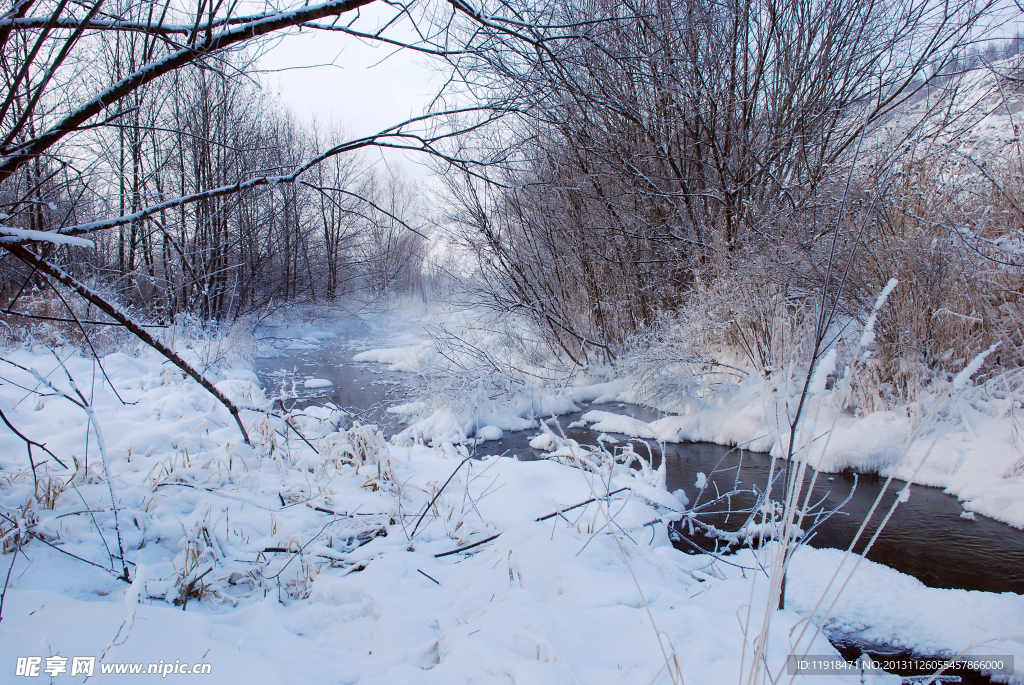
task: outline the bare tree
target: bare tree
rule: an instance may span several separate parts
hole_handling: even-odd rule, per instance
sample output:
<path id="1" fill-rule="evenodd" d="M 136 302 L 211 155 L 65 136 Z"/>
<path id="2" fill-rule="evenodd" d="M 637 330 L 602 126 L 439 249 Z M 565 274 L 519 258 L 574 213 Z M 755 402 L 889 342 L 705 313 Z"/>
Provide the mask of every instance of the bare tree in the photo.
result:
<path id="1" fill-rule="evenodd" d="M 303 191 L 327 186 L 303 185 L 311 171 L 326 160 L 374 145 L 419 150 L 462 164 L 468 160 L 442 151 L 438 144 L 461 131 L 432 129 L 431 121 L 474 108 L 437 109 L 369 136 L 312 146 L 287 116 L 264 117 L 259 95 L 246 85 L 249 59 L 273 34 L 292 29 L 326 30 L 442 56 L 452 51 L 451 20 L 457 14 L 479 23 L 494 23 L 462 2 L 424 6 L 391 4 L 395 19 L 368 33 L 353 23 L 358 9 L 372 0 L 331 0 L 320 4 L 266 5 L 254 14 L 240 15 L 236 4 L 182 6 L 148 0 L 74 3 L 63 0 L 18 0 L 0 18 L 0 67 L 8 87 L 0 104 L 0 192 L 5 204 L 0 246 L 22 266 L 10 269 L 9 312 L 33 280 L 63 289 L 109 316 L 196 379 L 230 409 L 244 435 L 237 407 L 167 346 L 146 332 L 133 313 L 155 305 L 154 313 L 163 318 L 184 310 L 222 321 L 269 297 L 318 296 L 313 266 L 317 256 Z M 403 42 L 389 38 L 385 29 L 402 19 L 414 21 L 415 39 Z M 339 227 L 337 216 L 329 228 L 332 263 L 337 266 Z M 481 113 L 474 125 L 503 114 L 476 108 Z M 339 280 L 336 275 L 328 289 L 335 293 Z M 98 244 L 98 253 L 83 259 Z"/>
<path id="2" fill-rule="evenodd" d="M 501 140 L 480 138 L 485 149 L 515 146 L 517 167 L 491 178 L 502 190 L 483 216 L 476 198 L 461 203 L 484 264 L 495 270 L 492 302 L 529 311 L 567 352 L 579 345 L 605 355 L 649 323 L 658 309 L 675 306 L 699 279 L 746 264 L 745 253 L 781 249 L 819 250 L 834 212 L 821 210 L 841 188 L 862 139 L 955 66 L 976 37 L 978 22 L 994 5 L 987 0 L 938 5 L 921 0 L 889 2 L 791 3 L 772 0 L 734 0 L 724 3 L 654 1 L 619 3 L 583 0 L 574 3 L 515 4 L 524 25 L 549 27 L 538 47 L 494 32 L 494 48 L 453 59 L 454 71 L 466 91 L 518 112 L 516 127 Z M 531 273 L 526 261 L 562 265 Z M 585 361 L 588 353 L 576 350 L 571 355 Z"/>
<path id="3" fill-rule="evenodd" d="M 419 192 L 400 170 L 392 168 L 383 174 L 373 174 L 368 180 L 366 191 L 373 200 L 373 211 L 368 217 L 359 245 L 359 251 L 364 266 L 366 286 L 375 296 L 380 297 L 392 292 L 410 291 L 419 284 L 418 276 L 423 266 L 425 237 L 416 226 L 422 226 L 418 204 Z"/>

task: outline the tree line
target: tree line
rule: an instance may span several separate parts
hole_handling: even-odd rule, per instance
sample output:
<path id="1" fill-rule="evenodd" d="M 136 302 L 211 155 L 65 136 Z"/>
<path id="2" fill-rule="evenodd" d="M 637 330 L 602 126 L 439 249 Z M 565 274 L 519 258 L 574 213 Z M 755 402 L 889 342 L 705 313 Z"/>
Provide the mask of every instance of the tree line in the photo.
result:
<path id="1" fill-rule="evenodd" d="M 19 248 L 40 249 L 38 255 L 120 306 L 132 307 L 139 315 L 166 323 L 182 312 L 207 320 L 228 321 L 277 303 L 332 300 L 352 291 L 377 296 L 416 287 L 425 245 L 421 193 L 398 169 L 373 169 L 359 151 L 373 146 L 430 149 L 430 134 L 417 118 L 361 139 L 349 139 L 341 129 L 317 123 L 304 124 L 262 86 L 255 58 L 268 38 L 285 29 L 317 30 L 316 20 L 339 18 L 368 2 L 353 0 L 282 9 L 268 5 L 253 15 L 239 15 L 235 5 L 199 3 L 193 7 L 142 0 L 83 3 L 20 0 L 0 17 L 0 66 L 6 86 L 0 108 L 0 223 L 5 234 L 0 242 L 16 247 L 0 254 L 0 281 L 6 309 L 13 312 L 27 289 L 47 289 L 48 278 L 38 264 L 19 258 Z M 342 32 L 339 40 L 368 39 L 359 30 L 325 24 L 320 29 Z M 87 236 L 90 246 L 72 237 Z"/>
<path id="2" fill-rule="evenodd" d="M 872 388 L 884 395 L 907 398 L 929 377 L 953 371 L 996 340 L 1003 345 L 999 363 L 1014 367 L 1023 360 L 1017 302 L 1020 291 L 1019 191 L 1024 176 L 1018 140 L 980 139 L 976 125 L 992 116 L 1012 117 L 1019 108 L 1020 40 L 993 26 L 994 17 L 1019 17 L 1019 8 L 986 0 L 863 2 L 736 0 L 720 2 L 574 0 L 560 3 L 507 3 L 543 40 L 530 44 L 508 34 L 491 34 L 489 48 L 451 59 L 461 87 L 494 107 L 514 111 L 500 132 L 479 133 L 474 142 L 485 150 L 514 148 L 518 154 L 483 174 L 449 175 L 450 215 L 462 244 L 478 258 L 478 300 L 502 313 L 519 312 L 545 332 L 551 351 L 571 365 L 609 362 L 675 334 L 677 359 L 738 362 L 768 375 L 796 356 L 816 359 L 826 335 L 863 316 L 891 277 L 904 281 L 881 314 Z"/>
<path id="3" fill-rule="evenodd" d="M 408 229 L 421 221 L 415 188 L 398 173 L 370 169 L 359 156 L 334 157 L 311 169 L 301 183 L 254 186 L 232 194 L 203 196 L 204 192 L 270 174 L 286 175 L 311 157 L 343 141 L 341 131 L 303 125 L 260 85 L 250 60 L 231 54 L 215 67 L 201 64 L 174 72 L 171 77 L 135 91 L 114 119 L 75 140 L 70 159 L 40 157 L 21 169 L 3 185 L 5 225 L 50 233 L 70 225 L 92 224 L 110 216 L 131 217 L 175 198 L 196 197 L 194 202 L 172 204 L 98 234 L 94 250 L 63 245 L 53 258 L 78 276 L 103 287 L 120 302 L 165 322 L 184 312 L 209 320 L 230 321 L 276 302 L 329 301 L 347 292 L 368 291 L 375 295 L 412 287 L 422 258 L 423 236 Z M 97 45 L 101 67 L 116 80 L 137 69 L 154 51 L 151 42 L 136 34 L 115 33 Z M 6 260 L 4 281 L 5 295 L 14 299 L 28 274 L 23 266 Z"/>
<path id="4" fill-rule="evenodd" d="M 979 70 L 992 78 L 1009 113 L 1018 83 L 1018 40 L 993 53 L 993 21 L 1014 8 L 992 0 L 792 1 L 575 0 L 571 2 L 504 0 L 474 6 L 458 0 L 387 5 L 395 16 L 369 31 L 348 20 L 370 0 L 340 0 L 239 14 L 234 6 L 124 0 L 114 4 L 19 0 L 0 19 L 0 65 L 8 87 L 0 108 L 0 185 L 3 286 L 10 312 L 28 288 L 65 288 L 128 327 L 137 316 L 167 320 L 182 312 L 221 322 L 275 303 L 332 299 L 355 288 L 375 295 L 416 286 L 424 253 L 415 189 L 398 177 L 366 171 L 356 153 L 373 146 L 417 150 L 435 158 L 448 190 L 448 217 L 478 266 L 469 287 L 497 312 L 522 314 L 542 332 L 552 352 L 572 365 L 616 360 L 666 321 L 714 333 L 696 358 L 736 353 L 767 374 L 796 352 L 805 332 L 857 317 L 892 275 L 921 284 L 898 311 L 893 297 L 878 329 L 885 342 L 880 382 L 905 393 L 916 381 L 906 376 L 907 359 L 940 370 L 994 339 L 1017 351 L 1016 253 L 1005 249 L 1018 210 L 1013 156 L 968 148 L 953 133 L 971 129 L 958 99 Z M 357 140 L 318 126 L 304 127 L 259 87 L 251 59 L 276 32 L 302 28 L 417 51 L 446 71 L 445 89 L 424 114 Z M 400 20 L 416 29 L 398 41 L 386 30 Z"/>

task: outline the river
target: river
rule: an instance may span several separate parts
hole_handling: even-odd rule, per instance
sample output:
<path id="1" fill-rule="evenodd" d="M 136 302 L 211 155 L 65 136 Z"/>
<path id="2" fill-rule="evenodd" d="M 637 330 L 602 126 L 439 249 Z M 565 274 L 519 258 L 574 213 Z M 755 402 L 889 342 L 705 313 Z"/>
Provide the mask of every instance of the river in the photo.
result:
<path id="1" fill-rule="evenodd" d="M 1024 532 L 983 516 L 967 520 L 957 499 L 936 488 L 914 485 L 908 501 L 899 506 L 866 557 L 914 577 L 930 587 L 1024 594 Z M 314 348 L 300 344 L 257 362 L 256 371 L 268 392 L 283 386 L 297 395 L 292 401 L 303 404 L 332 402 L 365 423 L 376 423 L 388 435 L 402 428 L 394 415 L 387 414 L 386 407 L 404 402 L 410 393 L 409 374 L 388 371 L 385 364 L 351 362 L 353 355 L 375 341 L 345 336 Z M 668 490 L 682 489 L 693 502 L 699 473 L 705 474 L 709 484 L 703 499 L 716 490 L 765 488 L 772 460 L 768 455 L 706 443 L 659 444 L 632 439 L 636 450 L 645 455 L 652 450 L 655 465 L 665 458 Z M 823 509 L 834 509 L 846 498 L 843 508 L 817 528 L 808 542 L 814 547 L 847 548 L 886 481 L 875 474 L 819 474 L 814 501 L 824 498 Z M 495 454 L 527 460 L 541 457 L 528 444 L 537 431 L 506 432 L 501 440 L 487 442 L 475 447 L 480 456 Z M 906 483 L 894 479 L 854 551 L 860 552 Z M 585 427 L 565 428 L 583 415 L 583 411 L 558 417 L 567 436 L 582 444 L 596 444 L 598 434 Z M 593 406 L 601 410 L 624 414 L 647 422 L 663 415 L 647 407 L 614 403 Z M 714 548 L 714 541 L 697 534 L 673 543 L 684 552 L 692 553 Z M 711 520 L 725 529 L 736 530 L 745 518 L 734 514 L 727 522 L 723 516 Z M 304 381 L 313 378 L 331 381 L 330 387 L 305 388 Z M 734 508 L 749 506 L 753 496 L 741 495 L 731 501 Z M 982 683 L 990 681 L 976 674 L 966 674 L 963 683 Z M 777 461 L 776 468 L 785 468 L 785 462 Z M 623 443 L 630 438 L 616 435 Z"/>

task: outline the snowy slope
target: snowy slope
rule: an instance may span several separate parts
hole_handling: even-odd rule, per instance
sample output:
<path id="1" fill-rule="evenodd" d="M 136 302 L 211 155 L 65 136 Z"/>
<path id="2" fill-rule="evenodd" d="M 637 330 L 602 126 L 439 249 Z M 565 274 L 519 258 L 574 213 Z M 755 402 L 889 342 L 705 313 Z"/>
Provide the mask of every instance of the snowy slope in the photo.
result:
<path id="1" fill-rule="evenodd" d="M 937 388 L 924 395 L 910 413 L 904 409 L 878 411 L 859 418 L 837 407 L 834 395 L 826 390 L 812 399 L 797 437 L 797 444 L 810 446 L 797 452 L 823 472 L 837 472 L 849 468 L 941 488 L 958 497 L 966 511 L 979 513 L 1024 529 L 1024 473 L 1014 469 L 1024 455 L 1017 449 L 1019 426 L 1010 402 L 988 396 L 984 386 L 953 394 Z M 711 403 L 691 398 L 683 405 L 683 415 L 669 415 L 650 423 L 595 409 L 582 416 L 596 430 L 670 442 L 699 441 L 738 446 L 786 457 L 788 441 L 787 407 L 796 406 L 782 387 L 757 380 L 744 383 Z M 627 391 L 614 396 L 618 401 L 636 401 L 635 392 Z"/>
<path id="2" fill-rule="evenodd" d="M 751 610 L 754 622 L 766 609 L 768 587 L 752 559 L 735 558 L 748 571 L 702 556 L 688 556 L 669 546 L 664 522 L 686 501 L 665 491 L 657 471 L 591 473 L 554 461 L 521 462 L 499 457 L 465 461 L 465 450 L 439 439 L 432 447 L 408 432 L 391 445 L 371 427 L 353 425 L 328 406 L 284 417 L 267 414 L 268 399 L 245 369 L 207 371 L 236 401 L 265 411 L 242 411 L 253 445 L 245 445 L 225 409 L 159 359 L 120 353 L 104 357 L 103 366 L 124 402 L 119 401 L 90 360 L 68 350 L 60 357 L 93 411 L 92 416 L 46 387 L 77 397 L 58 361 L 45 350 L 8 350 L 0 372 L 0 408 L 29 438 L 44 443 L 69 469 L 34 449 L 40 483 L 37 496 L 24 444 L 10 432 L 0 433 L 0 507 L 5 551 L 0 572 L 12 569 L 0 624 L 0 664 L 11 669 L 19 656 L 97 656 L 101 663 L 209 663 L 217 683 L 671 682 L 662 665 L 671 657 L 688 683 L 735 683 L 750 665 L 753 637 L 738 619 Z M 838 620 L 888 631 L 910 649 L 950 651 L 992 631 L 955 591 L 929 590 L 927 599 L 960 630 L 917 632 L 916 623 L 895 624 L 883 601 L 866 603 L 861 596 L 894 597 L 916 582 L 898 574 L 879 574 L 868 564 L 867 585 L 850 585 L 850 605 L 842 605 Z M 836 654 L 822 635 L 793 644 L 831 563 L 815 549 L 797 555 L 787 611 L 773 613 L 767 641 L 767 665 L 776 674 L 793 648 Z M 1024 623 L 1015 605 L 1006 604 L 998 626 L 1019 635 Z M 567 508 L 622 486 L 609 503 Z M 122 547 L 132 583 L 118 579 Z M 99 674 L 98 682 L 132 682 L 131 677 Z M 1024 659 L 1024 651 L 1013 639 L 1000 645 Z M 496 536 L 465 553 L 436 556 Z M 102 463 L 95 426 L 105 441 Z M 883 674 L 866 682 L 898 682 Z M 63 673 L 62 682 L 83 682 Z"/>

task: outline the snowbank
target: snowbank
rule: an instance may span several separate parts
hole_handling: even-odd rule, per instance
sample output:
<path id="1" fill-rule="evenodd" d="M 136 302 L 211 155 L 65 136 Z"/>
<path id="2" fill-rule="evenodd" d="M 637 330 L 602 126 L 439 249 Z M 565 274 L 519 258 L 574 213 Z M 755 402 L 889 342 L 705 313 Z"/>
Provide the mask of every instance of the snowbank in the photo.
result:
<path id="1" fill-rule="evenodd" d="M 552 460 L 526 462 L 496 457 L 468 461 L 453 441 L 397 440 L 391 445 L 371 426 L 347 425 L 336 410 L 315 407 L 284 419 L 248 409 L 241 413 L 254 445 L 245 445 L 226 410 L 191 381 L 156 358 L 110 355 L 103 365 L 125 403 L 119 401 L 87 359 L 72 354 L 64 364 L 90 402 L 94 417 L 39 386 L 40 378 L 71 395 L 70 381 L 50 354 L 24 349 L 4 356 L 40 377 L 6 363 L 0 371 L 0 407 L 30 438 L 43 441 L 69 468 L 37 452 L 37 474 L 53 492 L 37 497 L 23 442 L 9 432 L 0 433 L 0 511 L 19 525 L 0 524 L 5 544 L 20 530 L 24 554 L 2 556 L 13 567 L 0 630 L 0 663 L 13 664 L 18 656 L 98 656 L 102 663 L 210 663 L 217 683 L 272 683 L 669 682 L 661 666 L 671 657 L 688 683 L 739 682 L 742 654 L 750 668 L 751 642 L 737 618 L 767 605 L 767 585 L 756 573 L 670 547 L 665 522 L 687 504 L 685 492 L 666 493 L 663 472 L 611 471 L 606 479 L 556 461 L 561 450 L 571 455 L 579 447 L 551 435 Z M 894 604 L 861 600 L 869 594 L 896 597 L 910 586 L 904 576 L 877 574 L 869 564 L 865 585 L 850 585 L 851 603 L 835 614 L 846 628 L 855 621 L 943 653 L 992 630 L 920 632 L 912 619 L 897 625 Z M 765 660 L 774 673 L 781 669 L 830 559 L 807 549 L 799 554 L 789 587 L 791 608 L 773 615 Z M 218 386 L 248 407 L 267 404 L 249 371 L 218 371 Z M 930 590 L 927 598 L 951 625 L 984 619 L 954 591 Z M 435 415 L 434 435 L 466 436 L 470 428 L 461 417 Z M 1024 618 L 1007 602 L 996 625 L 1019 634 Z M 823 636 L 804 646 L 815 654 L 836 654 Z M 570 507 L 624 486 L 609 502 Z M 119 581 L 121 546 L 133 585 Z M 502 424 L 488 420 L 475 428 L 482 438 Z M 970 593 L 973 603 L 995 607 L 989 595 Z M 898 678 L 882 674 L 865 682 L 896 683 Z M 835 683 L 860 683 L 860 677 L 838 678 Z M 444 554 L 472 544 L 470 552 Z"/>
<path id="2" fill-rule="evenodd" d="M 485 425 L 476 430 L 476 438 L 487 441 L 492 441 L 501 440 L 503 437 L 503 432 L 500 427 L 492 425 Z"/>
<path id="3" fill-rule="evenodd" d="M 436 348 L 430 343 L 426 342 L 403 347 L 375 349 L 359 353 L 353 357 L 353 361 L 360 362 L 372 362 L 389 364 L 389 370 L 414 373 L 418 373 L 428 370 L 437 358 Z"/>
<path id="4" fill-rule="evenodd" d="M 823 392 L 811 398 L 796 444 L 810 446 L 802 453 L 820 470 L 832 473 L 848 469 L 879 474 L 943 489 L 959 498 L 965 511 L 976 512 L 1024 529 L 1024 469 L 1014 469 L 1022 458 L 1013 409 L 1007 402 L 988 398 L 976 389 L 966 397 L 936 392 L 923 398 L 910 415 L 903 410 L 878 411 L 859 418 L 835 406 L 832 392 Z M 649 422 L 594 409 L 581 417 L 592 429 L 665 442 L 712 442 L 786 457 L 788 438 L 786 394 L 773 384 L 757 379 L 732 388 L 711 401 L 689 398 L 672 407 L 683 412 Z M 610 397 L 608 401 L 637 401 L 634 389 Z M 940 410 L 925 425 L 922 415 L 927 415 L 937 402 Z"/>
<path id="5" fill-rule="evenodd" d="M 825 631 L 854 639 L 863 644 L 874 644 L 899 648 L 918 655 L 952 657 L 962 654 L 983 655 L 1013 655 L 1018 674 L 1008 682 L 1024 682 L 1024 632 L 1024 596 L 1011 593 L 996 593 L 928 588 L 919 581 L 880 564 L 851 555 L 842 564 L 843 554 L 840 550 L 804 547 L 794 556 L 788 581 L 787 601 L 789 609 L 807 615 L 815 610 L 833 573 L 840 568 L 839 579 L 820 603 L 815 614 L 817 625 L 824 623 Z M 840 594 L 836 590 L 848 576 L 850 580 Z M 836 604 L 827 612 L 834 599 Z"/>

